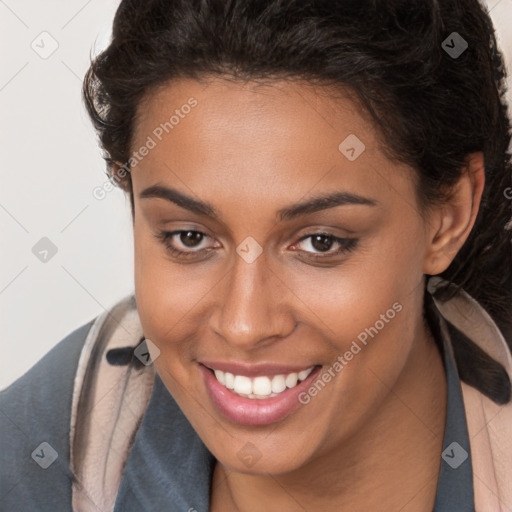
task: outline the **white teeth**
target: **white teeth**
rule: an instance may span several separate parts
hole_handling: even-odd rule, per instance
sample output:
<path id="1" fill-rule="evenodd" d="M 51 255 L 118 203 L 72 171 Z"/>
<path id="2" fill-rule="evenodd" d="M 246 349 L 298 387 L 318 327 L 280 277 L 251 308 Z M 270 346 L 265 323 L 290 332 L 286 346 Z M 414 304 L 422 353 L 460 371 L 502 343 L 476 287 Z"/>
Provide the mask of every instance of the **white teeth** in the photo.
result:
<path id="1" fill-rule="evenodd" d="M 268 377 L 264 376 L 260 376 L 255 378 L 252 383 L 252 393 L 256 395 L 267 396 L 271 394 L 272 390 L 272 386 L 271 381 Z"/>
<path id="2" fill-rule="evenodd" d="M 298 373 L 298 380 L 300 380 L 301 381 L 306 379 L 311 372 L 312 372 L 313 368 L 309 368 Z"/>
<path id="3" fill-rule="evenodd" d="M 215 370 L 214 372 L 216 377 L 219 382 L 225 386 L 226 384 L 224 373 L 225 372 L 223 372 L 219 370 Z"/>
<path id="4" fill-rule="evenodd" d="M 292 388 L 297 385 L 298 375 L 297 373 L 292 373 L 288 375 L 287 375 L 285 379 L 285 383 L 288 388 Z"/>
<path id="5" fill-rule="evenodd" d="M 246 376 L 237 375 L 219 370 L 214 370 L 215 377 L 222 385 L 240 395 L 253 399 L 263 399 L 276 396 L 287 388 L 292 388 L 296 386 L 298 382 L 305 380 L 313 370 L 314 366 L 300 372 L 293 372 L 287 375 L 277 375 L 271 378 L 266 376 L 259 376 L 252 379 Z"/>
<path id="6" fill-rule="evenodd" d="M 221 384 L 225 385 L 225 387 L 232 390 L 233 388 L 234 390 L 234 375 L 228 372 L 227 371 L 224 375 L 225 383 L 222 383 L 220 380 Z"/>
<path id="7" fill-rule="evenodd" d="M 276 393 L 280 393 L 286 389 L 285 376 L 283 375 L 276 375 L 272 380 L 272 392 Z"/>
<path id="8" fill-rule="evenodd" d="M 244 394 L 248 395 L 252 393 L 252 387 L 251 378 L 244 376 L 236 375 L 234 379 L 234 391 L 238 394 Z"/>

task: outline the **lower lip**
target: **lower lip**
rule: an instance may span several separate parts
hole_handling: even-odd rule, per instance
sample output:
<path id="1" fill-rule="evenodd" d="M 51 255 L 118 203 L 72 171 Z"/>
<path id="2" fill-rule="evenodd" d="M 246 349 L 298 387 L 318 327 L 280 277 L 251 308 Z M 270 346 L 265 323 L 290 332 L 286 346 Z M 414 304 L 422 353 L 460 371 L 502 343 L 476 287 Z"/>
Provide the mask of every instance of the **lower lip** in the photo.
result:
<path id="1" fill-rule="evenodd" d="M 220 384 L 212 372 L 200 363 L 199 368 L 202 373 L 206 387 L 213 402 L 223 415 L 233 422 L 244 425 L 267 425 L 282 420 L 300 406 L 299 395 L 308 389 L 311 382 L 322 368 L 317 366 L 306 379 L 292 388 L 288 388 L 277 396 L 264 399 L 251 399 L 240 396 Z"/>

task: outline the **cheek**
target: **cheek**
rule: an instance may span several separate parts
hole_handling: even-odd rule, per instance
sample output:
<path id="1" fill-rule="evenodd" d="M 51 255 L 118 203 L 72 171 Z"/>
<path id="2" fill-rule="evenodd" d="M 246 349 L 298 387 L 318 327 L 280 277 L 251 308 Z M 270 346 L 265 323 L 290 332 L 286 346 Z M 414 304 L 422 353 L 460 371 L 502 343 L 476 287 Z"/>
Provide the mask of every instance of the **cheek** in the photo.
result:
<path id="1" fill-rule="evenodd" d="M 206 296 L 218 280 L 218 276 L 212 274 L 211 267 L 208 263 L 200 265 L 179 265 L 173 262 L 167 257 L 165 247 L 149 231 L 135 228 L 134 235 L 135 253 L 134 257 L 135 269 L 135 293 L 140 317 L 147 336 L 153 335 L 155 339 L 172 341 L 172 331 L 181 321 L 185 319 Z"/>
<path id="2" fill-rule="evenodd" d="M 329 347 L 330 358 L 333 366 L 340 355 L 344 361 L 331 369 L 332 373 L 341 377 L 333 379 L 334 386 L 338 389 L 340 401 L 345 401 L 343 407 L 332 408 L 346 413 L 354 410 L 353 403 L 369 405 L 378 400 L 394 382 L 405 364 L 422 319 L 421 314 L 423 295 L 422 250 L 420 245 L 410 244 L 408 240 L 417 239 L 416 227 L 412 226 L 407 230 L 391 230 L 353 254 L 345 263 L 335 268 L 298 270 L 287 269 L 284 277 L 295 295 L 307 306 L 316 336 L 321 332 Z"/>
<path id="3" fill-rule="evenodd" d="M 367 328 L 372 326 L 398 301 L 406 310 L 415 311 L 412 304 L 416 307 L 423 296 L 422 249 L 421 244 L 410 244 L 409 240 L 418 240 L 417 226 L 411 225 L 382 231 L 374 240 L 366 241 L 338 266 L 330 268 L 321 268 L 303 265 L 295 265 L 282 269 L 281 275 L 286 284 L 314 315 L 316 326 L 324 332 L 326 339 L 331 339 L 334 346 L 339 349 Z M 344 340 L 340 344 L 335 340 Z"/>

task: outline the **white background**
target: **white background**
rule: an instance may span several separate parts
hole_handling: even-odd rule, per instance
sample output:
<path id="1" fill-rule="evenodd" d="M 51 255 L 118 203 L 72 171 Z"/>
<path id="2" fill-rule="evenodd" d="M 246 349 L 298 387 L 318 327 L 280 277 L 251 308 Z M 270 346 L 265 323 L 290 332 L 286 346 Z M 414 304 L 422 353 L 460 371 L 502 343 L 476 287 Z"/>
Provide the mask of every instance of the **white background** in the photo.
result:
<path id="1" fill-rule="evenodd" d="M 92 196 L 93 189 L 105 182 L 105 166 L 91 125 L 82 104 L 81 85 L 91 54 L 95 55 L 108 44 L 111 23 L 119 0 L 0 0 L 0 43 L 2 63 L 0 67 L 0 241 L 0 389 L 4 388 L 25 372 L 62 338 L 107 309 L 133 290 L 133 251 L 129 202 L 119 189 L 109 192 L 102 201 Z M 512 0 L 489 0 L 487 4 L 495 23 L 508 66 L 512 71 Z M 57 248 L 56 255 L 43 264 L 32 252 L 32 247 L 43 237 L 48 237 Z M 32 43 L 47 52 L 53 44 L 58 44 L 56 51 L 44 60 L 31 47 Z"/>

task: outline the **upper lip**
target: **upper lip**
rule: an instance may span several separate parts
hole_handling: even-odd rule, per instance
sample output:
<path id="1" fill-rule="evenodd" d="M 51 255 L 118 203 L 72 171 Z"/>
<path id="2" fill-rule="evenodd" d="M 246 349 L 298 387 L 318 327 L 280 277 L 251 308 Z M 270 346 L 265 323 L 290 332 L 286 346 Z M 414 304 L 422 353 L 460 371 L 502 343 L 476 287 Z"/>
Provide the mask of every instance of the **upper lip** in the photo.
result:
<path id="1" fill-rule="evenodd" d="M 241 375 L 249 377 L 264 376 L 272 376 L 284 374 L 297 373 L 317 365 L 313 364 L 292 365 L 288 364 L 254 364 L 227 362 L 207 361 L 200 361 L 201 364 L 212 370 L 219 370 L 237 375 Z"/>

